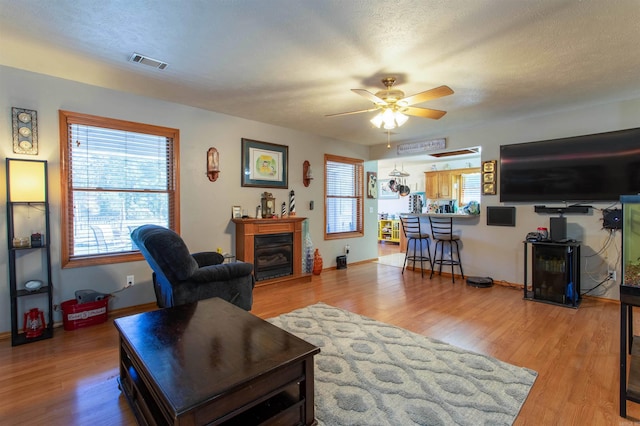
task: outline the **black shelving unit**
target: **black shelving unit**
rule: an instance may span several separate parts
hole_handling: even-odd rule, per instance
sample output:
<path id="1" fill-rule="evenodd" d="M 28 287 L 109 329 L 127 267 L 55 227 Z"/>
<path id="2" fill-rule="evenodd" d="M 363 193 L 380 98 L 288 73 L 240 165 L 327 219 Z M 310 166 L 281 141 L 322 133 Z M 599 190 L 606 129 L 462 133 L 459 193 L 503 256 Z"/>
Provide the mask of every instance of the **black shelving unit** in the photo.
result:
<path id="1" fill-rule="evenodd" d="M 11 342 L 13 346 L 29 343 L 53 337 L 53 291 L 51 265 L 47 165 L 47 161 L 14 159 L 6 158 L 7 186 L 7 223 L 10 301 L 11 305 Z M 12 186 L 15 193 L 16 183 L 12 185 L 11 178 L 15 176 L 11 168 L 17 168 L 25 164 L 36 166 L 36 171 L 42 168 L 44 190 L 42 200 L 32 201 L 15 201 L 16 197 L 12 196 Z M 25 236 L 16 234 L 16 219 L 21 211 L 27 211 L 31 214 L 43 216 L 44 232 L 39 246 L 31 246 L 31 239 L 18 245 L 13 240 Z M 44 329 L 40 335 L 33 337 L 29 337 L 20 329 L 20 325 L 25 319 L 20 317 L 27 312 L 28 308 L 19 306 L 19 301 L 24 301 L 26 305 L 32 301 L 39 306 L 45 305 L 44 316 L 45 320 Z M 41 268 L 38 278 L 30 275 L 29 279 L 37 279 L 43 282 L 41 288 L 31 291 L 23 287 L 28 277 L 24 277 L 19 273 L 25 269 L 19 267 L 21 262 L 33 262 L 35 253 L 40 253 L 39 259 Z M 36 181 L 38 176 L 32 176 Z M 44 304 L 41 298 L 45 298 Z"/>
<path id="2" fill-rule="evenodd" d="M 534 242 L 524 241 L 524 298 L 527 299 L 569 307 L 577 308 L 581 302 L 580 287 L 580 242 Z M 532 270 L 532 282 L 530 287 L 528 283 L 528 244 L 532 245 L 532 256 L 531 260 Z"/>

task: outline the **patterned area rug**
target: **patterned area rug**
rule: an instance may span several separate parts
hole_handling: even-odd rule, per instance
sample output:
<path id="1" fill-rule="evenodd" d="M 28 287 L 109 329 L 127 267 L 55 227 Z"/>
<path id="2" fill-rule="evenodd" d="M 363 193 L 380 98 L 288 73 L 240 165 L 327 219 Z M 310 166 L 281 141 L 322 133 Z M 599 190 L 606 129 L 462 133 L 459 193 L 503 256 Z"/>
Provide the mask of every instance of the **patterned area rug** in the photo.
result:
<path id="1" fill-rule="evenodd" d="M 320 425 L 512 425 L 537 376 L 535 371 L 514 366 L 487 356 L 475 353 L 390 325 L 324 304 L 319 303 L 267 320 L 322 349 L 315 359 L 316 417 Z"/>

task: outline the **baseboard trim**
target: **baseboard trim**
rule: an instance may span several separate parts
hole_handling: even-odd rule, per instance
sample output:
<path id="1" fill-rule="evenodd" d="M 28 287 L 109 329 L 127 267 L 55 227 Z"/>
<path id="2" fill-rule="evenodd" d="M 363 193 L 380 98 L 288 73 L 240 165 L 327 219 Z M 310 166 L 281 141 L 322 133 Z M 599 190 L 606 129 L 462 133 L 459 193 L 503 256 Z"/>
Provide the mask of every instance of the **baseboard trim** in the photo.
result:
<path id="1" fill-rule="evenodd" d="M 111 310 L 108 313 L 108 318 L 112 319 L 135 314 L 154 310 L 158 309 L 157 305 L 154 301 L 149 303 L 143 304 Z M 9 340 L 11 339 L 11 331 L 0 332 L 0 341 Z M 58 328 L 63 327 L 63 321 L 59 321 L 53 324 L 54 329 Z"/>

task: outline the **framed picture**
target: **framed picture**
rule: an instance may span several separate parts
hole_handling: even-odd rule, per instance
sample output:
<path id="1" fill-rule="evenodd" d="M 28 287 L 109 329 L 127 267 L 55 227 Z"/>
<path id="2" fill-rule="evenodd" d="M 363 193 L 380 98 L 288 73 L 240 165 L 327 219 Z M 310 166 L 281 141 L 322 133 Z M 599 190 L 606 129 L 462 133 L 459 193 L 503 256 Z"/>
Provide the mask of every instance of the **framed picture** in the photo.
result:
<path id="1" fill-rule="evenodd" d="M 496 195 L 497 192 L 496 187 L 497 179 L 497 175 L 496 160 L 491 160 L 489 161 L 484 161 L 482 164 L 482 171 L 483 195 Z"/>
<path id="2" fill-rule="evenodd" d="M 367 198 L 373 199 L 377 198 L 378 189 L 377 182 L 377 173 L 375 172 L 367 172 Z"/>
<path id="3" fill-rule="evenodd" d="M 232 209 L 232 218 L 242 218 L 242 211 L 241 206 L 233 206 Z"/>
<path id="4" fill-rule="evenodd" d="M 496 195 L 496 188 L 494 183 L 484 183 L 483 186 L 483 195 Z"/>
<path id="5" fill-rule="evenodd" d="M 13 142 L 13 153 L 23 154 L 36 155 L 38 154 L 38 141 L 37 118 L 37 112 L 34 110 L 12 107 Z"/>
<path id="6" fill-rule="evenodd" d="M 490 173 L 483 173 L 483 182 L 486 183 L 495 183 L 494 180 L 494 173 L 492 172 Z"/>
<path id="7" fill-rule="evenodd" d="M 288 147 L 286 146 L 242 138 L 241 173 L 241 187 L 288 188 Z"/>
<path id="8" fill-rule="evenodd" d="M 390 179 L 385 179 L 387 180 L 379 180 L 378 183 L 379 190 L 379 194 L 378 198 L 381 199 L 395 199 L 399 198 L 399 196 L 398 192 L 396 192 L 392 191 L 390 185 L 389 186 Z"/>
<path id="9" fill-rule="evenodd" d="M 482 171 L 485 173 L 491 173 L 495 171 L 496 164 L 496 160 L 492 160 L 488 161 L 484 161 Z"/>

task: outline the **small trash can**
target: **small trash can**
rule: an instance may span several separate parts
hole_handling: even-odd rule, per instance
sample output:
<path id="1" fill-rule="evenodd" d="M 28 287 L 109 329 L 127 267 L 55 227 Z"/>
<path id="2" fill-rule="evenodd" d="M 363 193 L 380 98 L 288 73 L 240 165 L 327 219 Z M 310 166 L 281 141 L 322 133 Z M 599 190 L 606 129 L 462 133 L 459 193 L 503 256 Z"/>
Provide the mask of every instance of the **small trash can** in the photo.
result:
<path id="1" fill-rule="evenodd" d="M 347 267 L 347 259 L 346 255 L 341 255 L 336 257 L 337 269 L 346 269 Z"/>
<path id="2" fill-rule="evenodd" d="M 61 304 L 63 315 L 63 326 L 66 331 L 71 331 L 79 328 L 86 327 L 102 323 L 106 321 L 108 316 L 108 297 L 98 301 L 79 304 L 76 299 L 66 301 Z"/>

